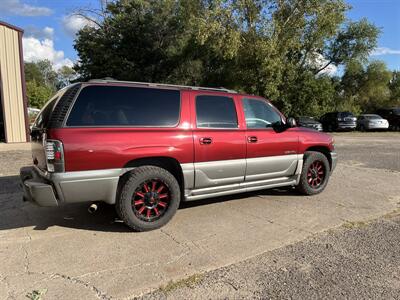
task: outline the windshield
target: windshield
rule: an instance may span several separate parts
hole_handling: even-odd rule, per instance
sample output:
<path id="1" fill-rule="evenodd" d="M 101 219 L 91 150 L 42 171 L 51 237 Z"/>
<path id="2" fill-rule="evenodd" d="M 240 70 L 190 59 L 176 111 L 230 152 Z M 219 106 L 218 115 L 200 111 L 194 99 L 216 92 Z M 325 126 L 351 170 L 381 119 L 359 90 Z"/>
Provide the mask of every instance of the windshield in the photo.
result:
<path id="1" fill-rule="evenodd" d="M 350 112 L 341 112 L 340 114 L 339 112 L 339 117 L 342 118 L 350 117 L 354 117 L 354 115 Z"/>
<path id="2" fill-rule="evenodd" d="M 310 121 L 314 121 L 314 118 L 312 117 L 301 116 L 303 117 L 299 117 L 299 121 L 304 122 Z"/>
<path id="3" fill-rule="evenodd" d="M 365 118 L 368 119 L 372 120 L 373 119 L 382 119 L 382 117 L 378 115 L 364 115 Z"/>
<path id="4" fill-rule="evenodd" d="M 395 108 L 397 109 L 393 109 L 393 114 L 398 115 L 400 115 L 400 108 Z"/>

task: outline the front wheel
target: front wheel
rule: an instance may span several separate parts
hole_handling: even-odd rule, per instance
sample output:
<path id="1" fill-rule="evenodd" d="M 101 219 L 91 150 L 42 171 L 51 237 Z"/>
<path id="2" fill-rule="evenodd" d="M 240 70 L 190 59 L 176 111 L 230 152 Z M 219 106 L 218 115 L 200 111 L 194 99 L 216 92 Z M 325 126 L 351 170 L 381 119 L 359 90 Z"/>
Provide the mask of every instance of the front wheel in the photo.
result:
<path id="1" fill-rule="evenodd" d="M 323 153 L 319 152 L 311 151 L 307 151 L 304 156 L 305 160 L 304 160 L 302 172 L 300 176 L 300 181 L 297 188 L 302 194 L 309 195 L 314 195 L 322 192 L 327 185 L 330 173 L 330 167 L 329 162 L 327 158 Z"/>
<path id="2" fill-rule="evenodd" d="M 143 166 L 134 169 L 128 176 L 129 176 L 121 190 L 120 196 L 116 203 L 116 209 L 118 214 L 127 226 L 136 231 L 147 231 L 156 229 L 161 227 L 167 223 L 173 217 L 177 210 L 180 202 L 180 188 L 178 183 L 174 176 L 166 170 L 162 168 L 154 166 Z"/>

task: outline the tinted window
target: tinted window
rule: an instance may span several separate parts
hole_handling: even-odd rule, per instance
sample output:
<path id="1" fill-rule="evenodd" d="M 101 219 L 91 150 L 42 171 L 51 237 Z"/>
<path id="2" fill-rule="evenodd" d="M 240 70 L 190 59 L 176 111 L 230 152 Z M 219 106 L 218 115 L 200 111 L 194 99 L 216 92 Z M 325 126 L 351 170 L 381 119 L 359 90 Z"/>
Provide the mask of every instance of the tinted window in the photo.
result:
<path id="1" fill-rule="evenodd" d="M 314 118 L 310 117 L 300 117 L 298 118 L 300 122 L 307 122 L 314 121 Z"/>
<path id="2" fill-rule="evenodd" d="M 197 127 L 208 128 L 237 128 L 238 126 L 237 116 L 235 106 L 233 99 L 228 97 L 216 96 L 203 95 L 196 97 L 196 105 Z"/>
<path id="3" fill-rule="evenodd" d="M 245 115 L 247 128 L 269 128 L 281 124 L 282 122 L 280 114 L 268 103 L 264 101 L 260 100 L 250 99 L 243 99 L 243 104 Z"/>
<path id="4" fill-rule="evenodd" d="M 33 127 L 36 128 L 43 128 L 47 127 L 47 124 L 49 120 L 55 104 L 59 98 L 57 94 L 55 97 L 54 97 L 50 100 L 48 102 L 43 108 L 37 116 L 34 122 Z"/>
<path id="5" fill-rule="evenodd" d="M 172 90 L 155 89 L 131 87 L 109 86 L 88 86 L 81 91 L 74 105 L 67 122 L 67 126 L 174 126 L 178 123 L 180 111 L 180 92 Z"/>
<path id="6" fill-rule="evenodd" d="M 350 112 L 342 112 L 338 114 L 339 119 L 340 118 L 353 117 L 354 117 L 352 113 Z"/>

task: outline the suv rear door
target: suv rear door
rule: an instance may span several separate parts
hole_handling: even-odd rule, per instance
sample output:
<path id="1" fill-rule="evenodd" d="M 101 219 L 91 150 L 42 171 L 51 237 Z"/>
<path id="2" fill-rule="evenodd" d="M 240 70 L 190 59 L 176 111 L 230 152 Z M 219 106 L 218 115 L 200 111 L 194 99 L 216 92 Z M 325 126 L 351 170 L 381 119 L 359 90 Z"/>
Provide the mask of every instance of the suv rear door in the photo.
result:
<path id="1" fill-rule="evenodd" d="M 282 116 L 272 105 L 263 99 L 247 97 L 242 97 L 242 101 L 243 110 L 247 128 L 246 132 L 247 152 L 247 164 L 245 181 L 252 181 L 269 179 L 290 176 L 294 174 L 296 170 L 298 161 L 298 135 L 297 131 L 288 129 L 283 131 L 273 129 L 282 122 Z"/>
<path id="2" fill-rule="evenodd" d="M 240 128 L 239 119 L 237 113 L 239 110 L 237 100 L 234 95 L 226 94 L 218 95 L 207 93 L 192 92 L 192 110 L 194 117 L 194 128 L 193 133 L 194 145 L 195 187 L 196 189 L 207 188 L 212 188 L 212 191 L 219 191 L 218 186 L 240 183 L 244 181 L 246 163 L 245 159 L 246 151 L 244 128 Z"/>

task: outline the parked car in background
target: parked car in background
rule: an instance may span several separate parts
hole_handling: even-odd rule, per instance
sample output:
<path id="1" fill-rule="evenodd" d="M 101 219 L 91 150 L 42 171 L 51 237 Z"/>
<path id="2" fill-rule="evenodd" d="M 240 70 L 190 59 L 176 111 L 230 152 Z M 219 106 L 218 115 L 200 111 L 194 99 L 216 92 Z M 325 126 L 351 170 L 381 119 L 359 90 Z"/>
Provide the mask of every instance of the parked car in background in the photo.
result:
<path id="1" fill-rule="evenodd" d="M 325 131 L 349 130 L 353 130 L 356 128 L 357 124 L 357 118 L 350 112 L 329 112 L 331 113 L 327 113 L 321 117 L 320 121 L 322 124 L 324 132 Z"/>
<path id="2" fill-rule="evenodd" d="M 73 84 L 59 91 L 45 106 L 36 119 L 31 132 L 33 166 L 22 168 L 20 174 L 24 190 L 24 199 L 34 202 L 42 206 L 58 206 L 69 203 L 102 201 L 115 205 L 119 217 L 134 230 L 142 231 L 160 228 L 173 217 L 181 201 L 189 201 L 238 193 L 287 186 L 297 187 L 298 191 L 307 195 L 314 195 L 323 191 L 336 164 L 337 155 L 334 148 L 334 141 L 330 135 L 296 126 L 294 118 L 287 119 L 266 99 L 225 89 L 194 87 L 149 83 L 92 80 L 88 82 Z M 249 209 L 255 209 L 249 202 Z"/>
<path id="3" fill-rule="evenodd" d="M 389 129 L 394 130 L 400 130 L 400 108 L 392 108 L 390 109 L 378 109 L 376 113 L 386 119 L 389 123 Z"/>
<path id="4" fill-rule="evenodd" d="M 304 127 L 314 129 L 318 131 L 323 131 L 323 128 L 321 123 L 316 120 L 312 117 L 306 116 L 301 116 L 297 118 L 296 119 L 297 125 L 300 127 Z"/>
<path id="5" fill-rule="evenodd" d="M 385 130 L 389 128 L 389 123 L 387 120 L 376 114 L 363 114 L 357 117 L 357 127 L 360 131 L 371 130 L 376 130 L 381 129 Z"/>

